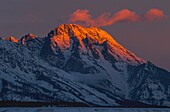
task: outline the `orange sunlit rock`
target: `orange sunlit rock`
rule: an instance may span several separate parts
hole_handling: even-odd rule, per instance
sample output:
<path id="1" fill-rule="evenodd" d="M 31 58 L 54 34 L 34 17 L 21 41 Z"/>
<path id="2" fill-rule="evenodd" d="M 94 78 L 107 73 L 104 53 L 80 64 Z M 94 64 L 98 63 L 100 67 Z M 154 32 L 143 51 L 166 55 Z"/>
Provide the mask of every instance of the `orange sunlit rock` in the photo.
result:
<path id="1" fill-rule="evenodd" d="M 11 36 L 10 36 L 6 38 L 5 39 L 5 40 L 13 42 L 18 43 L 18 40 L 15 38 Z"/>
<path id="2" fill-rule="evenodd" d="M 90 27 L 86 28 L 75 24 L 66 24 L 68 25 L 63 24 L 54 30 L 55 31 L 53 36 L 49 39 L 51 39 L 52 47 L 54 49 L 59 47 L 59 48 L 63 53 L 70 49 L 71 49 L 72 37 L 76 38 L 80 45 L 79 44 L 79 48 L 80 52 L 84 53 L 88 52 L 85 44 L 83 41 L 83 40 L 88 38 L 88 41 L 93 44 L 95 43 L 101 45 L 104 43 L 106 43 L 109 49 L 107 52 L 108 52 L 112 55 L 119 60 L 120 58 L 120 61 L 125 60 L 129 60 L 129 62 L 137 63 L 140 62 L 144 62 L 143 60 L 139 58 L 119 44 L 113 39 L 113 37 L 106 32 L 102 30 L 99 28 L 94 27 Z M 103 54 L 102 53 L 101 49 L 96 49 L 96 53 L 97 51 L 99 54 Z M 136 61 L 137 60 L 139 61 Z"/>
<path id="3" fill-rule="evenodd" d="M 29 34 L 25 36 L 27 41 L 31 40 L 36 38 L 36 36 L 32 34 Z"/>

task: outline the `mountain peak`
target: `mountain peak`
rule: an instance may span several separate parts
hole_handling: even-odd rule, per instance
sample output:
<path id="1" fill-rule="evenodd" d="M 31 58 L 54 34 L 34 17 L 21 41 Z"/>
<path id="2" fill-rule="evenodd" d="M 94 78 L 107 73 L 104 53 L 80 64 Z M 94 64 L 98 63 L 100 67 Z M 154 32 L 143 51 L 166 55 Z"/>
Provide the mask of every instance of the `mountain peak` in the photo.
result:
<path id="1" fill-rule="evenodd" d="M 84 46 L 83 39 L 88 38 L 91 43 L 96 43 L 101 44 L 105 42 L 106 41 L 115 45 L 119 45 L 108 33 L 104 31 L 99 28 L 91 27 L 86 28 L 76 24 L 63 24 L 58 27 L 54 29 L 54 34 L 51 36 L 53 36 L 52 40 L 57 42 L 57 43 L 60 47 L 62 50 L 67 49 L 69 48 L 70 44 L 70 39 L 71 37 L 75 37 L 77 38 L 79 42 L 82 47 Z"/>
<path id="2" fill-rule="evenodd" d="M 17 43 L 18 41 L 19 40 L 13 37 L 14 36 L 10 36 L 6 38 L 5 39 L 5 40 Z"/>
<path id="3" fill-rule="evenodd" d="M 99 28 L 91 27 L 86 27 L 88 28 L 75 24 L 62 24 L 49 33 L 53 49 L 59 49 L 63 52 L 64 52 L 69 49 L 71 49 L 72 44 L 75 43 L 75 38 L 78 43 L 78 49 L 84 54 L 85 54 L 90 51 L 87 49 L 93 49 L 92 53 L 93 51 L 98 52 L 98 56 L 100 54 L 104 56 L 107 55 L 107 58 L 111 59 L 115 59 L 119 62 L 138 63 L 142 63 L 146 62 L 144 61 L 133 54 L 133 53 L 129 51 L 114 40 L 114 38 L 105 31 Z M 106 51 L 107 53 L 108 54 L 104 54 L 102 53 Z M 86 39 L 88 42 L 88 43 L 85 42 Z M 86 45 L 87 43 L 88 45 Z"/>
<path id="4" fill-rule="evenodd" d="M 38 37 L 34 35 L 29 33 L 29 34 L 26 35 L 21 38 L 20 41 L 21 44 L 24 45 L 31 46 L 29 45 L 31 41 L 35 41 L 37 38 Z"/>
<path id="5" fill-rule="evenodd" d="M 37 38 L 35 37 L 38 37 L 30 33 L 26 35 L 25 36 L 27 41 Z"/>
<path id="6" fill-rule="evenodd" d="M 136 103 L 141 106 L 140 102 L 153 105 L 157 105 L 170 106 L 170 98 L 169 100 L 170 92 L 170 73 L 148 62 L 147 63 L 122 46 L 113 39 L 113 37 L 106 32 L 98 28 L 92 27 L 87 28 L 77 25 L 70 24 L 68 25 L 61 25 L 50 32 L 47 37 L 43 38 L 37 37 L 35 35 L 31 34 L 24 36 L 19 40 L 18 44 L 6 41 L 4 39 L 0 40 L 0 91 L 1 95 L 0 100 L 5 102 L 4 104 L 9 103 L 5 101 L 34 102 L 65 102 L 69 105 L 69 102 L 78 103 L 82 102 L 91 106 L 131 106 L 135 106 Z M 13 40 L 13 37 L 9 37 L 8 40 Z"/>
<path id="7" fill-rule="evenodd" d="M 81 40 L 86 38 L 87 36 L 91 41 L 95 42 L 100 43 L 100 44 L 107 40 L 107 41 L 111 42 L 115 44 L 118 44 L 108 33 L 104 31 L 99 28 L 95 27 L 86 27 L 88 28 L 75 24 L 63 24 L 61 25 L 57 28 L 55 30 L 56 34 L 55 35 L 67 35 L 70 36 L 68 37 L 75 36 L 79 39 Z"/>

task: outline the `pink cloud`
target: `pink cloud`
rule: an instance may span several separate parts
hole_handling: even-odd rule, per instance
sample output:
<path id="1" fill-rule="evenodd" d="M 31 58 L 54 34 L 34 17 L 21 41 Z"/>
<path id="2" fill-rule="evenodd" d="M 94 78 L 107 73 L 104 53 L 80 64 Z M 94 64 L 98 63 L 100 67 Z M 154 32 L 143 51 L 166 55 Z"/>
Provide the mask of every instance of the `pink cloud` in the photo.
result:
<path id="1" fill-rule="evenodd" d="M 96 27 L 104 26 L 108 26 L 116 23 L 123 22 L 138 22 L 143 20 L 146 21 L 151 21 L 160 19 L 164 17 L 165 17 L 165 16 L 164 12 L 158 9 L 152 9 L 147 12 L 144 16 L 141 16 L 132 11 L 128 10 L 129 9 L 124 9 L 119 11 L 112 15 L 112 14 L 107 12 L 103 13 L 99 16 L 98 17 L 93 19 L 91 14 L 90 14 L 88 10 L 81 10 L 79 9 L 74 12 L 70 16 L 69 22 L 74 23 L 78 23 L 82 24 L 86 26 L 98 26 Z"/>
<path id="2" fill-rule="evenodd" d="M 104 13 L 102 14 L 97 18 L 95 20 L 95 26 L 106 26 L 111 25 L 115 23 L 122 22 L 134 22 L 138 21 L 140 17 L 134 12 L 131 11 L 127 9 L 124 9 L 120 11 L 111 16 L 110 15 L 112 14 L 108 13 Z"/>
<path id="3" fill-rule="evenodd" d="M 90 15 L 88 10 L 81 10 L 79 9 L 74 12 L 73 13 L 72 15 L 71 13 L 70 20 L 68 21 L 73 22 L 83 22 L 87 25 L 89 25 L 93 24 L 93 20 L 91 19 L 91 15 Z"/>
<path id="4" fill-rule="evenodd" d="M 166 17 L 163 11 L 158 9 L 151 9 L 144 15 L 144 19 L 150 21 L 158 20 L 162 19 Z"/>

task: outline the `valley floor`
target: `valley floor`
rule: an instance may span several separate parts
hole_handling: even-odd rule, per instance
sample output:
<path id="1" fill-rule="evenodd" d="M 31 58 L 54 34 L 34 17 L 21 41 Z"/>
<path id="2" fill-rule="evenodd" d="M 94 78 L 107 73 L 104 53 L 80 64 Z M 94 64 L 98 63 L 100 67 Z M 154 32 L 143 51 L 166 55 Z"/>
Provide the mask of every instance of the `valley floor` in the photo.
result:
<path id="1" fill-rule="evenodd" d="M 170 108 L 101 108 L 93 107 L 95 108 L 83 107 L 43 107 L 45 108 L 41 107 L 43 108 L 0 108 L 0 112 L 170 112 Z"/>

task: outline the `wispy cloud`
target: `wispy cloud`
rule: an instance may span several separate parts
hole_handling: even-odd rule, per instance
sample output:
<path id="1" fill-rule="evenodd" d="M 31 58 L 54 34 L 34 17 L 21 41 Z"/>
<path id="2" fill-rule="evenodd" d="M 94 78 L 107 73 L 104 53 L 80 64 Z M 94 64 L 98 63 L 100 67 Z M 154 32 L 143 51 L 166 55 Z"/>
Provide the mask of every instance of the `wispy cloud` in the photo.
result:
<path id="1" fill-rule="evenodd" d="M 76 10 L 75 12 L 72 12 L 74 13 L 70 15 L 70 17 L 69 21 L 72 22 L 84 22 L 87 26 L 90 25 L 94 24 L 94 20 L 92 19 L 91 14 L 90 15 L 88 10 L 81 10 L 80 9 Z"/>
<path id="2" fill-rule="evenodd" d="M 123 22 L 131 22 L 148 21 L 153 21 L 163 19 L 165 16 L 164 12 L 158 9 L 151 9 L 143 16 L 139 15 L 132 11 L 127 9 L 123 9 L 119 11 L 114 14 L 108 13 L 110 12 L 105 12 L 101 14 L 101 15 L 96 18 L 93 19 L 91 13 L 90 15 L 89 10 L 84 10 L 78 9 L 70 15 L 70 17 L 69 22 L 73 23 L 77 23 L 82 24 L 86 26 L 95 26 L 99 27 L 102 26 L 108 26 L 116 23 Z"/>
<path id="3" fill-rule="evenodd" d="M 148 21 L 151 21 L 158 20 L 162 19 L 166 17 L 163 11 L 158 9 L 151 9 L 144 15 L 144 19 Z"/>

